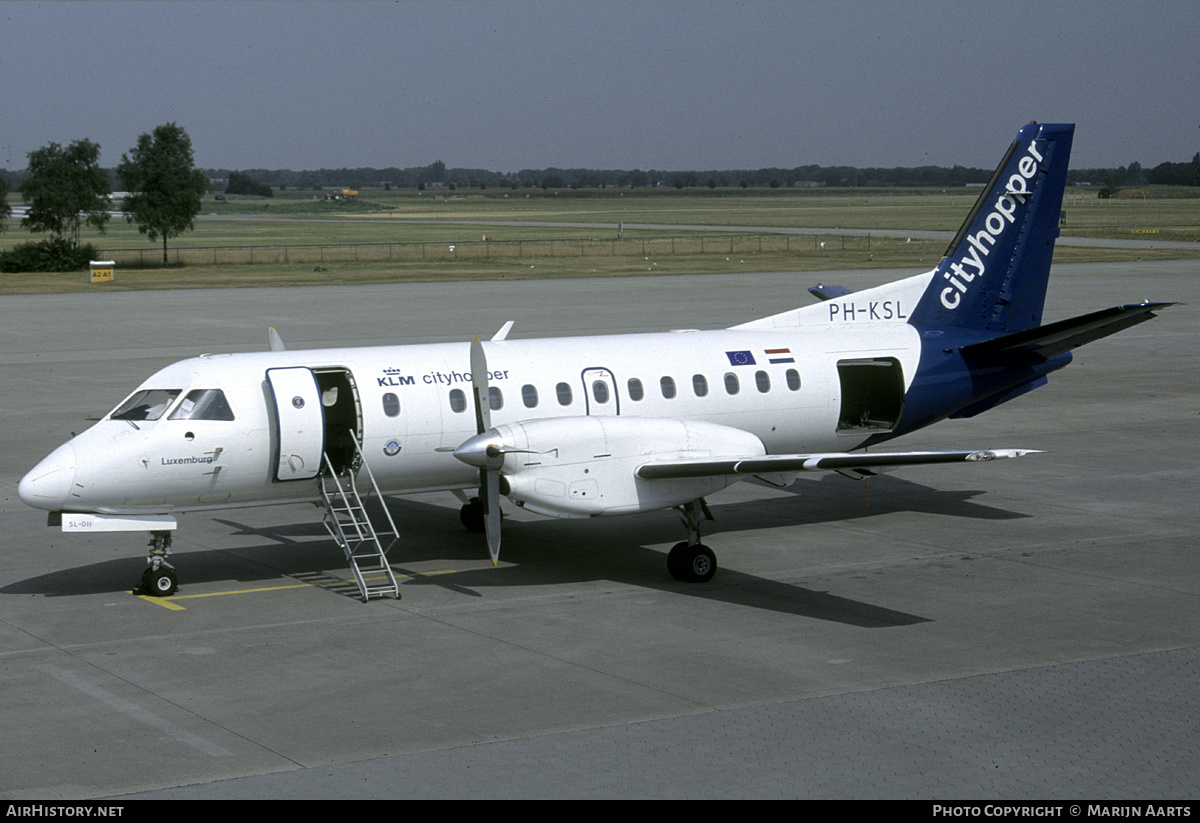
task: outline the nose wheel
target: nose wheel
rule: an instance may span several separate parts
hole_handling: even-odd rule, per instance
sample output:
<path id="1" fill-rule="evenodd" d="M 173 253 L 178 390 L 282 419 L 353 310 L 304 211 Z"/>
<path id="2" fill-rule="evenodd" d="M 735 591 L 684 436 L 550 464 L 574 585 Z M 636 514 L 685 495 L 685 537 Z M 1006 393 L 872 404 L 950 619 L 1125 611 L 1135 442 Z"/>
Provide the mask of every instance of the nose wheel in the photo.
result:
<path id="1" fill-rule="evenodd" d="M 158 597 L 168 596 L 178 590 L 176 573 L 171 569 L 164 567 L 157 570 L 149 568 L 145 570 L 142 576 L 142 593 Z"/>
<path id="2" fill-rule="evenodd" d="M 148 568 L 143 572 L 140 590 L 135 593 L 159 597 L 169 596 L 178 590 L 177 578 L 174 567 L 167 560 L 171 550 L 172 534 L 169 530 L 151 532 L 150 550 L 147 556 Z"/>

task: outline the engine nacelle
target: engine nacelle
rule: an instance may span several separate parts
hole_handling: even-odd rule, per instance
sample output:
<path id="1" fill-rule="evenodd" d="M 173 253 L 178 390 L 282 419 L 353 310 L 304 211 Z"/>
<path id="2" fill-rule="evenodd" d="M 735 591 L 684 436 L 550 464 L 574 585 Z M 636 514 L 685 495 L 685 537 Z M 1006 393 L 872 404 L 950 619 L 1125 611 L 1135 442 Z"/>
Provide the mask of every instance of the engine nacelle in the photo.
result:
<path id="1" fill-rule="evenodd" d="M 715 459 L 765 455 L 765 447 L 755 434 L 713 423 L 676 419 L 596 416 L 546 419 L 495 426 L 493 442 L 502 443 L 501 492 L 518 505 L 540 514 L 561 517 L 616 515 L 675 507 L 724 488 L 739 478 L 730 477 L 703 477 L 649 481 L 636 476 L 637 467 L 656 459 L 702 458 Z"/>

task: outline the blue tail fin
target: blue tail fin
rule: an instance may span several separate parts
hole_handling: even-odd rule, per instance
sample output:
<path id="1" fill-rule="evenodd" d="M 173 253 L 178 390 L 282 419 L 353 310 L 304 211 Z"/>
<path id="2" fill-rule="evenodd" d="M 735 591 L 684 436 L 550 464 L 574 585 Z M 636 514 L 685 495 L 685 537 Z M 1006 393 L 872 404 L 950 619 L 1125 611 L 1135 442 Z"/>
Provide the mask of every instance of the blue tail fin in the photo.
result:
<path id="1" fill-rule="evenodd" d="M 1056 239 L 1074 129 L 1072 124 L 1033 124 L 1021 129 L 935 271 L 933 279 L 909 320 L 914 325 L 940 326 L 996 334 L 1023 330 L 1040 326 L 1053 249 Z"/>

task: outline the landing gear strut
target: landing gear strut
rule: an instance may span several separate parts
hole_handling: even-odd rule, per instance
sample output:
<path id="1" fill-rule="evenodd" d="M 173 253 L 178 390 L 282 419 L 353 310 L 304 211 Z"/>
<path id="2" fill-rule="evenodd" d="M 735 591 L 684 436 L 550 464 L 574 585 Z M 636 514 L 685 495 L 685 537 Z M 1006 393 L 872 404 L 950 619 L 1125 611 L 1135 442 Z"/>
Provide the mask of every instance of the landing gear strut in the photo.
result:
<path id="1" fill-rule="evenodd" d="M 177 579 L 174 568 L 167 560 L 171 550 L 172 531 L 155 531 L 151 533 L 150 550 L 147 556 L 148 568 L 144 571 L 141 581 L 141 593 L 157 597 L 167 597 L 178 590 Z"/>
<path id="2" fill-rule="evenodd" d="M 718 568 L 716 558 L 712 550 L 700 543 L 700 522 L 714 519 L 703 499 L 699 499 L 678 508 L 689 533 L 688 541 L 678 543 L 670 550 L 667 560 L 668 571 L 675 579 L 687 582 L 706 582 L 712 578 Z"/>

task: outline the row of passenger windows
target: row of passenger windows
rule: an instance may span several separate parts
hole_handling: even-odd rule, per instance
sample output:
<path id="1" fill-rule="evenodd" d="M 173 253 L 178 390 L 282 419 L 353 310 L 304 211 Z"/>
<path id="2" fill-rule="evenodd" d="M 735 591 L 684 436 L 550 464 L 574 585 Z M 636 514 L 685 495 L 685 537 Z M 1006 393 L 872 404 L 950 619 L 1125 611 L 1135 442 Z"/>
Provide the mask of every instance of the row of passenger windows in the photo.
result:
<path id="1" fill-rule="evenodd" d="M 607 404 L 610 400 L 609 382 L 602 380 L 594 380 L 591 385 L 592 399 L 597 404 Z M 456 388 L 449 392 L 450 409 L 456 413 L 466 412 L 468 405 L 468 396 L 464 390 Z M 558 382 L 555 388 L 555 396 L 559 406 L 570 406 L 574 401 L 574 391 L 568 382 Z M 538 407 L 540 399 L 537 387 L 531 384 L 521 386 L 521 399 L 524 407 L 531 409 Z M 679 394 L 675 379 L 669 376 L 662 376 L 659 381 L 659 390 L 663 399 L 673 399 Z M 627 397 L 634 402 L 642 401 L 645 397 L 645 387 L 639 378 L 630 378 L 627 382 Z M 400 413 L 400 403 L 397 395 L 389 392 L 383 395 L 383 410 L 388 417 L 397 417 Z M 728 395 L 738 395 L 743 388 L 738 374 L 727 372 L 723 378 L 724 389 Z M 694 374 L 691 379 L 693 393 L 697 397 L 706 397 L 710 390 L 707 377 L 701 374 Z M 772 387 L 770 375 L 764 370 L 755 371 L 754 382 L 755 389 L 761 393 L 769 393 Z M 503 408 L 505 401 L 502 390 L 495 386 L 489 386 L 489 406 L 493 411 Z M 788 369 L 785 373 L 786 387 L 792 391 L 798 391 L 802 384 L 797 369 Z"/>

